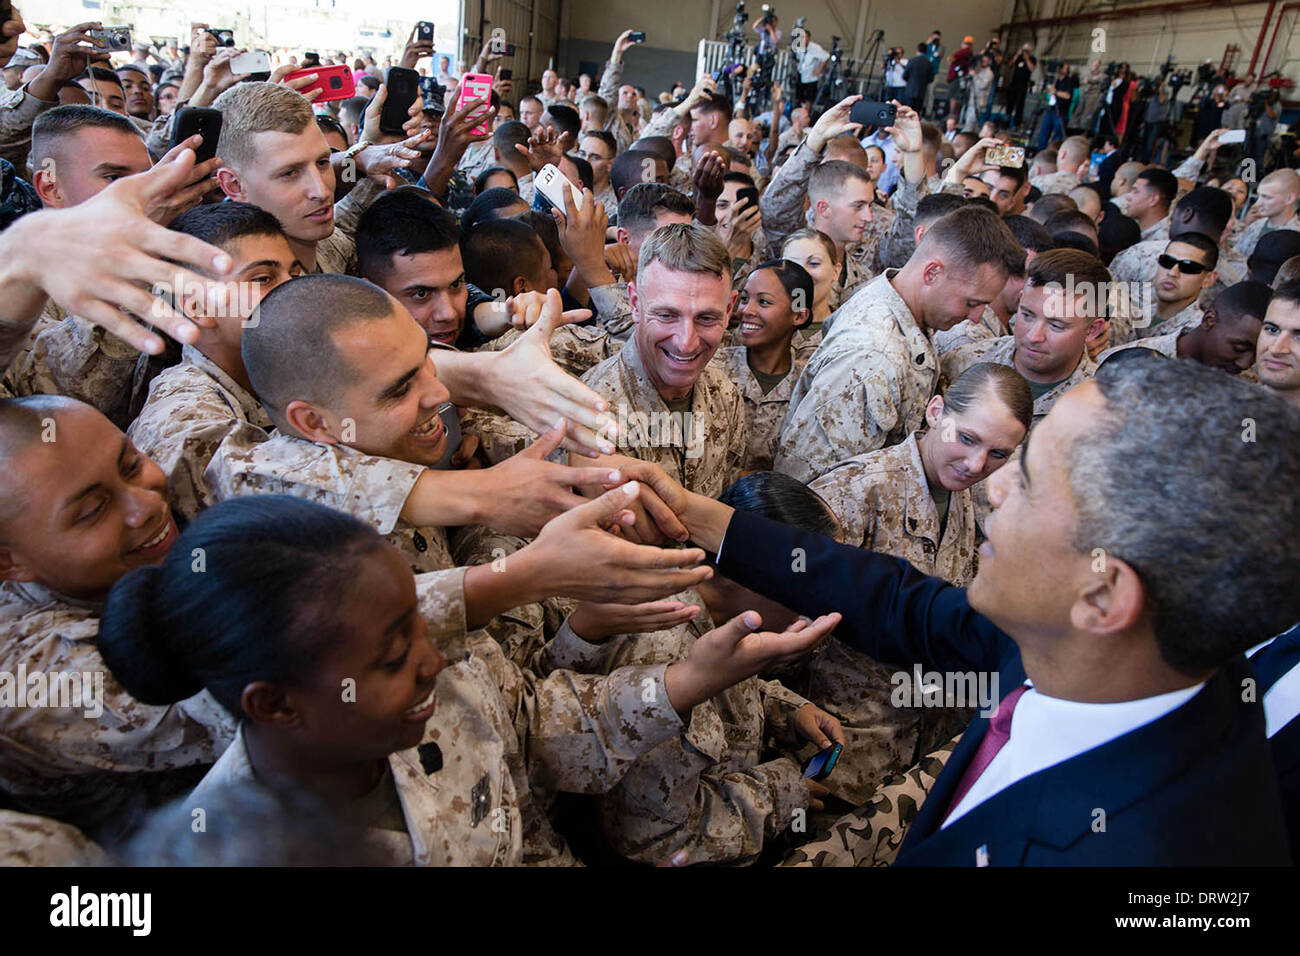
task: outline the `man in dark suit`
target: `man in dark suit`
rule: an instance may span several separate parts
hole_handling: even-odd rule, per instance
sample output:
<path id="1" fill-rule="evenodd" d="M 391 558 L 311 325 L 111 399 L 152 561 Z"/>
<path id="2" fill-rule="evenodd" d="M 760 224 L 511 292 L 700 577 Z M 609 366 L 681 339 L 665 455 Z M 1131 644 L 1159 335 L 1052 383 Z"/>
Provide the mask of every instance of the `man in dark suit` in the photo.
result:
<path id="1" fill-rule="evenodd" d="M 909 59 L 904 69 L 905 89 L 905 102 L 919 113 L 924 111 L 928 86 L 934 78 L 934 69 L 926 53 L 926 43 L 917 43 L 917 54 Z"/>
<path id="2" fill-rule="evenodd" d="M 1300 483 L 1300 413 L 1264 391 L 1196 363 L 1176 362 L 1152 354 L 1109 363 L 1060 399 L 1023 449 L 1022 458 L 990 478 L 991 516 L 976 578 L 967 591 L 921 574 L 900 559 L 847 547 L 678 490 L 648 468 L 627 467 L 680 515 L 694 542 L 717 553 L 720 574 L 800 613 L 844 612 L 836 637 L 880 660 L 958 675 L 996 676 L 1000 702 L 993 716 L 976 715 L 916 816 L 896 860 L 900 865 L 1238 865 L 1287 863 L 1286 830 L 1259 698 L 1243 692 L 1252 674 L 1243 652 L 1300 619 L 1299 498 L 1275 495 L 1268 510 L 1251 505 L 1262 488 Z"/>

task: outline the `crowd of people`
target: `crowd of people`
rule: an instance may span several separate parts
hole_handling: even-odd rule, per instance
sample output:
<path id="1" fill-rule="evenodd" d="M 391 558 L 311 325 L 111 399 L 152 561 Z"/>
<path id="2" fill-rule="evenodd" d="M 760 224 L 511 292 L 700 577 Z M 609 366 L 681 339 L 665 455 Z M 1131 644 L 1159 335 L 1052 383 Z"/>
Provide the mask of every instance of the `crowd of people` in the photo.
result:
<path id="1" fill-rule="evenodd" d="M 1012 140 L 1024 100 L 1015 67 L 1008 116 L 991 117 L 991 79 L 941 126 L 923 121 L 928 86 L 908 75 L 892 126 L 865 129 L 851 117 L 856 95 L 817 112 L 812 79 L 753 117 L 708 77 L 651 101 L 637 84 L 634 34 L 619 35 L 600 76 L 503 79 L 490 42 L 469 71 L 497 73 L 492 94 L 458 104 L 456 72 L 414 33 L 398 63 L 433 76 L 442 95 L 413 101 L 402 134 L 380 129 L 388 90 L 378 64 L 356 61 L 357 98 L 322 103 L 287 58 L 265 80 L 239 75 L 206 29 L 164 63 L 114 62 L 82 24 L 33 43 L 16 12 L 0 33 L 7 90 L 0 97 L 0 862 L 28 864 L 777 865 L 1289 864 L 1300 846 L 1300 503 L 1285 495 L 1264 509 L 1258 495 L 1300 479 L 1300 176 L 1288 168 L 1243 181 L 1213 127 L 1171 168 L 1135 160 L 1111 128 L 1090 142 L 1067 111 L 1020 166 L 985 161 Z M 215 157 L 200 161 L 202 136 L 172 136 L 182 107 L 220 111 Z M 918 53 L 933 77 L 939 32 Z"/>

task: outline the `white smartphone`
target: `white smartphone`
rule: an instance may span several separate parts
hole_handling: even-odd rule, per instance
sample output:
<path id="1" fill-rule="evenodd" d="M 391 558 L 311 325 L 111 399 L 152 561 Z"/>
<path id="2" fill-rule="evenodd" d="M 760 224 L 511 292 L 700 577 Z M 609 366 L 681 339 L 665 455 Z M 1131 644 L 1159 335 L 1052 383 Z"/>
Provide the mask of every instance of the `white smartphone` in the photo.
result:
<path id="1" fill-rule="evenodd" d="M 257 73 L 269 73 L 271 69 L 269 54 L 263 51 L 254 50 L 242 53 L 232 58 L 230 62 L 230 70 L 237 75 L 245 75 Z"/>
<path id="2" fill-rule="evenodd" d="M 1245 129 L 1234 129 L 1227 131 L 1220 136 L 1218 141 L 1220 145 L 1244 143 L 1246 134 Z"/>
<path id="3" fill-rule="evenodd" d="M 575 208 L 581 209 L 583 201 L 582 190 L 566 178 L 554 164 L 546 164 L 537 174 L 535 180 L 535 188 L 554 206 L 562 212 L 566 209 L 562 190 L 566 187 L 572 192 Z"/>

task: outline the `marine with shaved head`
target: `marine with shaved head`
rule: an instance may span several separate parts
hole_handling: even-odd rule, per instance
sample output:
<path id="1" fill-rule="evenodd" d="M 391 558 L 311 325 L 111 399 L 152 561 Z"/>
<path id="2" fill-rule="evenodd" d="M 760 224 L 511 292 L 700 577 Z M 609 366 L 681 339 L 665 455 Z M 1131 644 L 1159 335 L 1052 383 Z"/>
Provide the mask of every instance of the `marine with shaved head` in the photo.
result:
<path id="1" fill-rule="evenodd" d="M 1280 169 L 1268 174 L 1260 180 L 1256 202 L 1249 216 L 1251 220 L 1241 231 L 1237 237 L 1235 247 L 1242 256 L 1249 256 L 1262 236 L 1275 230 L 1284 229 L 1300 231 L 1300 219 L 1296 213 L 1297 200 L 1300 200 L 1300 174 L 1291 169 Z"/>

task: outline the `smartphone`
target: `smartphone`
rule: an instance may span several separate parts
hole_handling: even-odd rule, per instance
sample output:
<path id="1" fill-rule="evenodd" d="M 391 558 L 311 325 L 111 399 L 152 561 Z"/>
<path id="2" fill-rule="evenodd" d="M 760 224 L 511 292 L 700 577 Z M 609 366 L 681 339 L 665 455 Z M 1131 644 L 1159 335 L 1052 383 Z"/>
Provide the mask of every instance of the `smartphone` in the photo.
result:
<path id="1" fill-rule="evenodd" d="M 1020 168 L 1024 166 L 1025 156 L 1025 147 L 1003 145 L 992 147 L 985 150 L 984 162 L 989 165 Z"/>
<path id="2" fill-rule="evenodd" d="M 492 76 L 485 74 L 466 73 L 460 79 L 455 107 L 455 111 L 459 112 L 469 101 L 480 98 L 490 98 L 493 82 Z M 490 107 L 486 105 L 482 109 L 482 119 L 470 132 L 476 135 L 489 132 L 490 128 L 489 121 L 487 114 Z"/>
<path id="3" fill-rule="evenodd" d="M 415 70 L 396 66 L 388 68 L 385 81 L 387 95 L 380 116 L 380 131 L 391 134 L 400 135 L 404 133 L 403 125 L 409 118 L 409 109 L 419 95 L 419 75 Z"/>
<path id="4" fill-rule="evenodd" d="M 222 114 L 220 110 L 210 108 L 185 106 L 180 109 L 173 124 L 172 149 L 196 133 L 203 137 L 202 142 L 196 150 L 196 165 L 215 157 L 222 126 Z"/>
<path id="5" fill-rule="evenodd" d="M 743 210 L 749 207 L 757 207 L 759 203 L 759 192 L 757 188 L 753 187 L 743 187 L 737 191 L 737 199 L 735 209 L 735 214 L 739 214 Z"/>
<path id="6" fill-rule="evenodd" d="M 207 32 L 214 36 L 217 41 L 217 46 L 222 47 L 235 47 L 235 41 L 233 29 L 209 29 Z"/>
<path id="7" fill-rule="evenodd" d="M 646 39 L 646 34 L 641 31 L 635 31 L 630 34 L 629 38 L 630 42 L 637 43 L 644 43 Z"/>
<path id="8" fill-rule="evenodd" d="M 852 106 L 850 118 L 852 123 L 859 123 L 863 126 L 884 127 L 892 126 L 896 120 L 897 109 L 894 105 L 878 101 L 862 100 Z"/>
<path id="9" fill-rule="evenodd" d="M 571 191 L 575 207 L 581 209 L 583 198 L 581 188 L 577 187 L 563 175 L 554 164 L 545 164 L 535 177 L 535 186 L 537 191 L 556 208 L 562 211 L 566 208 L 563 193 L 565 186 Z"/>
<path id="10" fill-rule="evenodd" d="M 438 83 L 435 77 L 429 77 L 421 76 L 419 80 L 419 89 L 424 109 L 435 109 L 442 112 L 445 98 L 445 88 Z"/>
<path id="11" fill-rule="evenodd" d="M 297 91 L 304 94 L 318 88 L 322 92 L 312 103 L 318 103 L 351 98 L 356 95 L 355 84 L 351 70 L 346 65 L 308 67 L 290 72 L 284 77 L 286 81 L 314 74 L 318 77 L 310 84 Z"/>
<path id="12" fill-rule="evenodd" d="M 1246 134 L 1245 129 L 1233 129 L 1226 132 L 1219 137 L 1218 142 L 1220 145 L 1244 143 Z"/>
<path id="13" fill-rule="evenodd" d="M 86 34 L 94 40 L 102 41 L 104 45 L 103 49 L 108 52 L 131 51 L 131 36 L 129 27 L 108 27 L 100 29 L 89 29 Z"/>
<path id="14" fill-rule="evenodd" d="M 432 42 L 434 39 L 435 27 L 434 23 L 427 21 L 419 21 L 416 26 L 416 38 L 418 42 Z"/>
<path id="15" fill-rule="evenodd" d="M 802 773 L 803 777 L 818 781 L 826 779 L 834 769 L 842 752 L 842 745 L 835 743 L 830 747 L 815 754 L 805 763 Z"/>
<path id="16" fill-rule="evenodd" d="M 513 72 L 511 69 L 501 68 L 498 73 L 498 78 L 501 80 L 511 80 L 513 77 Z"/>
<path id="17" fill-rule="evenodd" d="M 237 75 L 264 73 L 269 74 L 271 67 L 269 55 L 263 51 L 254 50 L 242 53 L 230 60 L 230 70 Z"/>
<path id="18" fill-rule="evenodd" d="M 451 460 L 458 451 L 463 441 L 458 409 L 452 402 L 448 401 L 439 406 L 439 416 L 443 423 L 446 433 L 446 447 L 444 453 L 437 462 L 430 467 L 439 470 L 445 470 L 451 468 Z"/>

